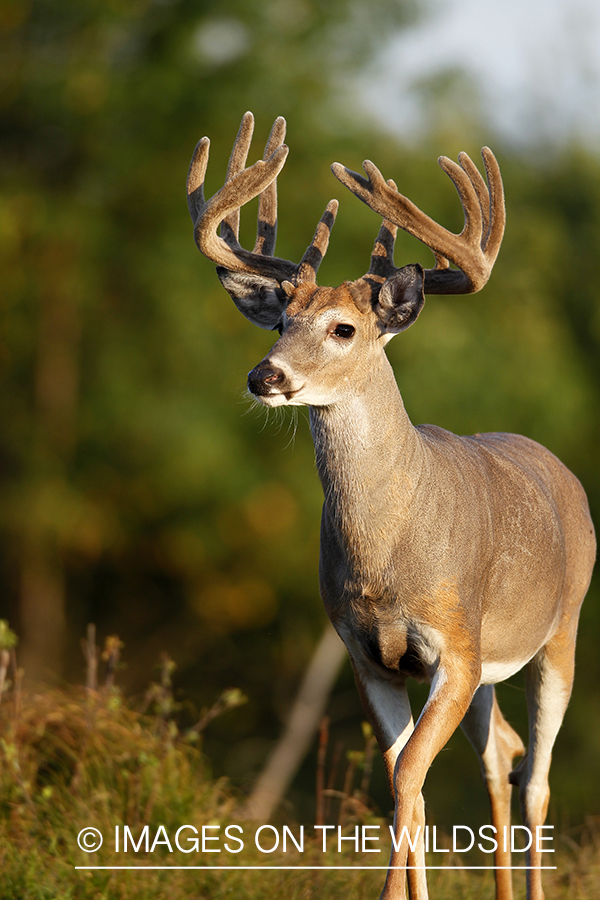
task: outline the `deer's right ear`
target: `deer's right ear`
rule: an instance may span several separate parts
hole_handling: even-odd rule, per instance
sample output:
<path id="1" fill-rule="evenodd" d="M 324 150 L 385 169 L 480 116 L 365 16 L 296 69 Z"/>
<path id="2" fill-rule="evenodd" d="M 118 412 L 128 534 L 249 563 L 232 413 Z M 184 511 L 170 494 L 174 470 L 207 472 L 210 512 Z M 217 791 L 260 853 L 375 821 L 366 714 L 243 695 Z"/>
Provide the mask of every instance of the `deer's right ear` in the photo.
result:
<path id="1" fill-rule="evenodd" d="M 375 306 L 375 311 L 384 326 L 387 333 L 392 335 L 404 330 L 414 323 L 420 312 L 425 301 L 424 288 L 424 272 L 422 267 L 418 264 L 404 266 L 385 281 L 381 287 Z"/>
<path id="2" fill-rule="evenodd" d="M 231 296 L 240 312 L 255 325 L 268 330 L 275 330 L 280 326 L 282 315 L 288 303 L 288 297 L 285 291 L 277 280 L 264 276 L 232 271 L 222 267 L 217 267 L 217 274 L 223 286 Z"/>

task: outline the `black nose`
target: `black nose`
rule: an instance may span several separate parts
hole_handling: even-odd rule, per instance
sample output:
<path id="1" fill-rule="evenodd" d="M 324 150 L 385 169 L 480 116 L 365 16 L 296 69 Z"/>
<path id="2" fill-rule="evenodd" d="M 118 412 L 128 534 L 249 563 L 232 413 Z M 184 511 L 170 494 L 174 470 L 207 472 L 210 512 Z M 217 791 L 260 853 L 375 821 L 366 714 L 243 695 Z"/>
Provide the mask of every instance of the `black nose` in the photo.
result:
<path id="1" fill-rule="evenodd" d="M 282 370 L 267 364 L 261 363 L 252 370 L 248 376 L 248 390 L 253 394 L 257 396 L 263 396 L 272 393 L 272 388 L 278 388 L 283 382 L 285 377 Z"/>

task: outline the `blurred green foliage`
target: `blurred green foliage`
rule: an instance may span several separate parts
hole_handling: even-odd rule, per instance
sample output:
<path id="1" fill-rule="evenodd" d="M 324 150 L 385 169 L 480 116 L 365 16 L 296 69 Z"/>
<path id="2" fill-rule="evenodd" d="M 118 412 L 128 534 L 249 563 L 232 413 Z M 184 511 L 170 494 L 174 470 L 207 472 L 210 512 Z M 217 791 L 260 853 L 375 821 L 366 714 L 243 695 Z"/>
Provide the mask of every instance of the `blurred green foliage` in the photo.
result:
<path id="1" fill-rule="evenodd" d="M 79 675 L 83 664 L 75 647 L 88 621 L 122 636 L 129 649 L 128 683 L 135 689 L 146 677 L 148 661 L 164 648 L 179 662 L 179 682 L 200 707 L 226 686 L 240 686 L 250 699 L 234 719 L 216 723 L 207 748 L 221 770 L 249 784 L 279 728 L 324 618 L 317 587 L 320 493 L 305 414 L 280 419 L 252 409 L 244 397 L 245 373 L 265 354 L 273 336 L 254 328 L 239 315 L 193 244 L 183 187 L 192 148 L 203 133 L 212 138 L 208 191 L 219 187 L 242 112 L 251 107 L 258 120 L 253 159 L 259 156 L 274 116 L 286 115 L 291 154 L 280 180 L 280 256 L 299 260 L 327 200 L 335 193 L 343 203 L 320 282 L 332 284 L 363 275 L 379 222 L 334 181 L 328 166 L 336 157 L 356 170 L 368 155 L 434 218 L 459 231 L 461 205 L 433 160 L 491 142 L 472 122 L 457 134 L 448 115 L 422 148 L 409 150 L 394 143 L 353 102 L 355 79 L 385 33 L 401 27 L 414 17 L 413 5 L 399 0 L 259 0 L 5 0 L 0 9 L 0 269 L 2 273 L 0 316 L 0 573 L 5 615 L 20 633 L 21 661 L 31 676 Z M 600 309 L 596 259 L 600 242 L 600 159 L 575 148 L 569 154 L 519 156 L 495 145 L 503 169 L 508 201 L 508 232 L 491 282 L 480 297 L 431 298 L 417 326 L 389 346 L 412 421 L 431 421 L 460 433 L 489 430 L 521 431 L 545 444 L 575 470 L 588 490 L 594 514 L 600 509 L 598 454 L 600 394 Z M 600 789 L 600 664 L 596 650 L 600 620 L 595 591 L 584 608 L 575 696 L 556 750 L 553 782 L 567 818 L 583 818 Z M 433 770 L 431 780 L 451 804 L 465 802 L 458 777 L 449 783 L 447 766 L 472 779 L 475 763 L 458 738 Z M 334 725 L 359 735 L 360 707 L 347 670 L 330 705 Z M 498 695 L 509 716 L 523 727 L 524 696 L 508 685 Z M 430 262 L 428 250 L 401 236 L 396 260 Z M 242 218 L 242 240 L 252 241 L 253 207 Z"/>

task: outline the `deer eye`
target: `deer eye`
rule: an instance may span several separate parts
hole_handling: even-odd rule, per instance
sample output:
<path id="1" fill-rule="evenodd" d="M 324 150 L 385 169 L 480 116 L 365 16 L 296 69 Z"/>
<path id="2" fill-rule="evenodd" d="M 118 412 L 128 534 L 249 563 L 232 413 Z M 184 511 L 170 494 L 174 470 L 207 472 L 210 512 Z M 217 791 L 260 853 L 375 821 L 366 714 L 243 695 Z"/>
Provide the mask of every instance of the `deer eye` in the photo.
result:
<path id="1" fill-rule="evenodd" d="M 347 339 L 351 338 L 355 333 L 355 329 L 354 325 L 341 323 L 337 326 L 333 332 L 335 336 L 340 338 Z"/>

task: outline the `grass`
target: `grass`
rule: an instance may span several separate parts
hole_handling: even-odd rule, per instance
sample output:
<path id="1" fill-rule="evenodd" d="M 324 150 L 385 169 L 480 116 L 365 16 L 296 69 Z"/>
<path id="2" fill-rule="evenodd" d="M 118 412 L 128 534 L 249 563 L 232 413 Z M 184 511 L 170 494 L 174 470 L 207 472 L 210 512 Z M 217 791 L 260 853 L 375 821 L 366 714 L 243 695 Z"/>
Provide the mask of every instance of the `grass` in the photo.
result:
<path id="1" fill-rule="evenodd" d="M 192 729 L 182 732 L 174 722 L 175 707 L 170 689 L 171 663 L 164 659 L 159 683 L 150 685 L 142 711 L 131 708 L 113 682 L 121 646 L 114 638 L 104 652 L 104 684 L 97 684 L 98 659 L 92 635 L 88 639 L 88 687 L 24 693 L 12 653 L 12 685 L 7 680 L 7 656 L 0 660 L 0 811 L 0 900 L 221 900 L 255 900 L 282 895 L 291 900 L 327 897 L 333 900 L 359 900 L 378 897 L 384 878 L 383 871 L 247 871 L 240 866 L 303 866 L 384 864 L 373 854 L 337 853 L 334 847 L 325 855 L 308 826 L 303 854 L 288 840 L 287 852 L 261 853 L 253 843 L 257 826 L 235 818 L 241 800 L 224 780 L 213 779 L 201 748 L 201 732 L 211 719 L 243 701 L 238 691 L 221 696 Z M 556 857 L 557 871 L 545 873 L 546 900 L 576 900 L 598 896 L 600 884 L 600 823 L 591 823 L 576 839 L 561 840 Z M 430 893 L 433 898 L 492 898 L 494 894 L 491 872 L 430 871 Z M 352 789 L 347 776 L 343 804 L 347 833 L 352 835 L 355 824 L 387 824 L 374 818 L 363 802 L 348 803 Z M 93 871 L 75 868 L 87 865 L 119 865 L 236 866 L 233 870 Z M 95 853 L 84 853 L 77 844 L 78 833 L 92 825 L 104 835 L 104 845 Z M 193 825 L 199 836 L 198 853 L 185 839 L 196 836 L 190 828 L 180 834 L 180 845 L 194 852 L 179 851 L 174 839 L 181 825 Z M 140 848 L 123 853 L 125 825 Z M 515 876 L 516 898 L 524 896 L 521 873 Z M 262 831 L 263 847 L 274 841 L 274 830 Z M 290 832 L 298 838 L 300 825 L 288 822 Z M 234 837 L 242 837 L 245 847 L 238 853 L 230 851 L 240 848 Z M 119 852 L 115 848 L 115 828 L 119 827 Z M 206 839 L 204 852 L 200 841 L 204 825 Z M 144 826 L 148 826 L 148 846 L 144 846 Z M 360 767 L 355 753 L 349 765 Z M 283 823 L 277 823 L 278 835 L 283 836 Z"/>

